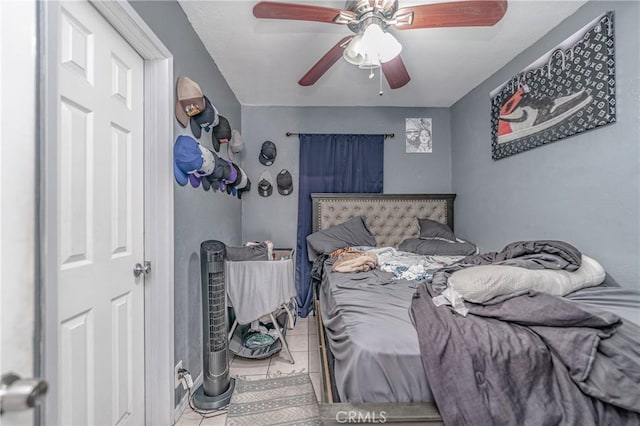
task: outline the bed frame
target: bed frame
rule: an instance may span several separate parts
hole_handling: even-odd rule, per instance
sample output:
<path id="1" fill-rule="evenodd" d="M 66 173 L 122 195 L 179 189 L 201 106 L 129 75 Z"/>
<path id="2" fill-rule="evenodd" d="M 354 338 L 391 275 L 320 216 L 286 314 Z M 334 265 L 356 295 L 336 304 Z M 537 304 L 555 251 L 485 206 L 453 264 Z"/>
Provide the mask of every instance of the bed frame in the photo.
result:
<path id="1" fill-rule="evenodd" d="M 454 230 L 454 215 L 453 204 L 456 194 L 342 194 L 312 193 L 312 208 L 313 232 L 344 222 L 356 216 L 364 216 L 368 228 L 375 237 L 378 247 L 388 246 L 397 247 L 404 239 L 419 236 L 417 218 L 427 218 L 446 224 Z M 317 289 L 314 289 L 314 308 L 317 319 L 319 344 L 322 370 L 321 376 L 322 382 L 323 403 L 320 409 L 324 424 L 334 424 L 338 412 L 360 411 L 363 415 L 385 411 L 386 423 L 393 424 L 418 422 L 432 424 L 443 424 L 435 403 L 430 402 L 418 403 L 374 403 L 358 404 L 340 403 L 336 389 L 333 368 L 333 355 L 329 349 L 327 338 L 322 320 Z"/>

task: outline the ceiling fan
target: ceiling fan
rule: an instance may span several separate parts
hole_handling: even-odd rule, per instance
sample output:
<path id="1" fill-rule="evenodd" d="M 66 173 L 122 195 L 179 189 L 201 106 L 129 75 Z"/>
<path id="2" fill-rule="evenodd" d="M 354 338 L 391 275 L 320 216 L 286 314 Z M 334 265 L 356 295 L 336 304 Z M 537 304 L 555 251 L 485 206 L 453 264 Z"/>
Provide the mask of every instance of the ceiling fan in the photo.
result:
<path id="1" fill-rule="evenodd" d="M 344 37 L 327 52 L 298 82 L 302 86 L 312 86 L 334 64 L 343 56 L 348 62 L 367 69 L 380 67 L 391 89 L 397 89 L 407 84 L 411 79 L 399 53 L 403 48 L 387 30 L 390 26 L 401 30 L 443 27 L 488 26 L 496 24 L 505 15 L 507 8 L 507 0 L 472 0 L 418 5 L 398 8 L 398 0 L 347 0 L 344 9 L 300 4 L 265 1 L 258 2 L 253 9 L 255 18 L 300 20 L 345 25 L 355 34 Z"/>

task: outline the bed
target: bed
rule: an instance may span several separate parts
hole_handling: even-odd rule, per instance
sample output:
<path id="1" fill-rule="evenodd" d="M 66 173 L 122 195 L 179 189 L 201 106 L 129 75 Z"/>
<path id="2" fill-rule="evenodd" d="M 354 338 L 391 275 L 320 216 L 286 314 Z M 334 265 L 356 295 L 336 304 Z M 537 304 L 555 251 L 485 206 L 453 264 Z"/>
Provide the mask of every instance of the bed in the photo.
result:
<path id="1" fill-rule="evenodd" d="M 331 259 L 323 265 L 322 281 L 314 291 L 322 369 L 323 401 L 329 404 L 341 403 L 356 404 L 359 410 L 371 412 L 381 407 L 398 407 L 397 412 L 411 413 L 403 421 L 441 422 L 421 360 L 420 348 L 410 312 L 411 300 L 418 284 L 414 280 L 395 280 L 393 286 L 378 285 L 372 286 L 363 281 L 362 285 L 345 284 L 345 274 L 331 274 Z M 418 237 L 419 231 L 416 218 L 426 218 L 447 225 L 454 231 L 454 206 L 455 194 L 312 194 L 313 206 L 313 232 L 324 230 L 363 215 L 366 226 L 374 236 L 376 247 L 398 247 L 405 239 Z M 614 288 L 595 288 L 576 293 L 575 299 L 616 313 L 622 317 L 637 322 L 640 305 L 636 293 Z M 376 273 L 367 275 L 367 280 L 376 280 Z M 447 263 L 446 259 L 437 258 L 437 262 Z"/>

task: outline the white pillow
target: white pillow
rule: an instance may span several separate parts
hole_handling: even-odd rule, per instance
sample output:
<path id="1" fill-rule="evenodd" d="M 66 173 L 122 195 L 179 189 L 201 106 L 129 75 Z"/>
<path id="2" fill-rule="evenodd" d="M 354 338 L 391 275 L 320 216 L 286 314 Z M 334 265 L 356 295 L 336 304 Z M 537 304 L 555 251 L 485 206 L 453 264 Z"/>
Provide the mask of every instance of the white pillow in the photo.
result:
<path id="1" fill-rule="evenodd" d="M 539 269 L 535 270 L 512 266 L 496 265 L 484 265 L 467 268 L 453 273 L 448 280 L 448 285 L 466 300 L 475 303 L 482 303 L 495 297 L 523 290 L 533 290 L 558 296 L 562 296 L 582 288 L 599 285 L 604 281 L 605 275 L 604 269 L 596 260 L 582 254 L 582 265 L 576 272 L 569 272 L 562 270 Z"/>

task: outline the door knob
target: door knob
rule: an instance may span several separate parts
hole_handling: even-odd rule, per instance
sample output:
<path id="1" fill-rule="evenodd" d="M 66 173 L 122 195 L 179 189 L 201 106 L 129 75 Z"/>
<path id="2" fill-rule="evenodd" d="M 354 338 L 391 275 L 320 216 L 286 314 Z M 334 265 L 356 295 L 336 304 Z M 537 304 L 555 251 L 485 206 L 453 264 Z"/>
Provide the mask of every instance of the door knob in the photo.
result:
<path id="1" fill-rule="evenodd" d="M 136 277 L 137 277 L 144 273 L 145 275 L 150 273 L 151 271 L 151 262 L 149 261 L 144 261 L 144 265 L 140 264 L 141 263 L 136 263 L 133 270 L 135 278 Z"/>
<path id="2" fill-rule="evenodd" d="M 34 407 L 46 393 L 48 386 L 46 381 L 32 378 L 24 379 L 13 373 L 8 373 L 1 376 L 0 391 L 0 414 L 7 412 L 23 411 Z"/>

